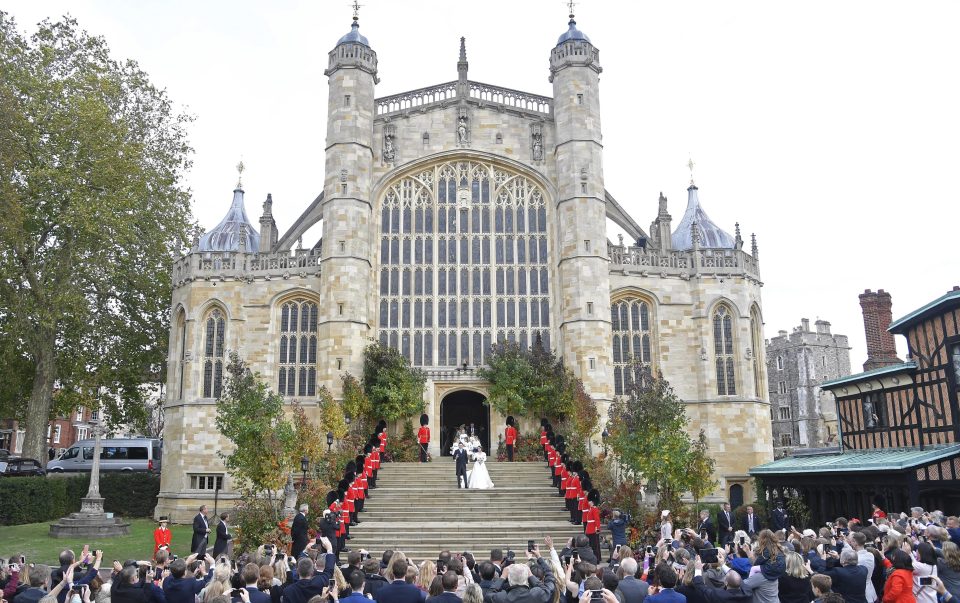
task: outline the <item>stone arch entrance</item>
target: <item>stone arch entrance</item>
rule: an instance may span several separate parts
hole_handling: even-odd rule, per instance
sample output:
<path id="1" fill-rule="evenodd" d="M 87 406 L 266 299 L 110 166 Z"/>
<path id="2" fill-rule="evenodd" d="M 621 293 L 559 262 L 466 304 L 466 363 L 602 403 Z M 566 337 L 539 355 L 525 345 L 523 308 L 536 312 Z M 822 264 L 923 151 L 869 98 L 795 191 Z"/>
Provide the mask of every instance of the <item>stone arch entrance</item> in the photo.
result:
<path id="1" fill-rule="evenodd" d="M 440 409 L 440 443 L 442 456 L 448 456 L 457 428 L 461 425 L 469 426 L 472 422 L 478 437 L 486 452 L 490 454 L 490 408 L 484 395 L 478 392 L 470 390 L 456 390 L 445 395 L 441 402 Z"/>

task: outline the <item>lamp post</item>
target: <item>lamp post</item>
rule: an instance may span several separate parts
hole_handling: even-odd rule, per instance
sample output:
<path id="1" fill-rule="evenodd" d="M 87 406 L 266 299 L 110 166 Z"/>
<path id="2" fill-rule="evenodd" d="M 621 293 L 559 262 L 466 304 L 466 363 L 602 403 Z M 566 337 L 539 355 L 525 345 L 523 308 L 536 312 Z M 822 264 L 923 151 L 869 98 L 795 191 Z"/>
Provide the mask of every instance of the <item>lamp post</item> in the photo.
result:
<path id="1" fill-rule="evenodd" d="M 309 460 L 305 455 L 301 459 L 301 469 L 302 473 L 301 490 L 302 492 L 305 488 L 306 482 L 306 473 L 309 467 Z"/>
<path id="2" fill-rule="evenodd" d="M 330 453 L 334 439 L 334 434 L 331 432 L 327 432 L 326 436 L 328 448 L 328 453 Z"/>

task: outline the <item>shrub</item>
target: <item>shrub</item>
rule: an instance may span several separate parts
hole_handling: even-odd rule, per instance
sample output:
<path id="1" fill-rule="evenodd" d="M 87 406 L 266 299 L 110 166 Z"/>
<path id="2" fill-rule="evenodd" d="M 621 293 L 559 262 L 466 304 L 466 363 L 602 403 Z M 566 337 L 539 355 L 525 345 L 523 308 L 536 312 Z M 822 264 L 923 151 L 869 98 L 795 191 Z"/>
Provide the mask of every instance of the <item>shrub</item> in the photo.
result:
<path id="1" fill-rule="evenodd" d="M 514 448 L 514 460 L 518 462 L 534 462 L 543 460 L 543 450 L 539 442 L 539 434 L 534 435 L 518 434 L 517 442 Z M 502 434 L 498 438 L 496 454 L 497 461 L 506 461 L 507 457 L 506 452 L 506 446 Z"/>

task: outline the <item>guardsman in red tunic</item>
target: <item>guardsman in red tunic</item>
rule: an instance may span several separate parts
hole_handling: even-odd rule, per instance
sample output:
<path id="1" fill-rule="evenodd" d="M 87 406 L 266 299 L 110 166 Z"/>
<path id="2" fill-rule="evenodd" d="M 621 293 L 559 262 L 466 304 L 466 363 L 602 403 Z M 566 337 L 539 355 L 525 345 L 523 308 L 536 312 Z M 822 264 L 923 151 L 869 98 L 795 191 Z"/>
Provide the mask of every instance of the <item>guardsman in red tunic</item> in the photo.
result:
<path id="1" fill-rule="evenodd" d="M 560 496 L 565 498 L 566 490 L 566 486 L 569 479 L 569 468 L 566 461 L 561 457 L 560 463 L 558 466 L 560 469 L 558 484 L 559 497 Z"/>
<path id="2" fill-rule="evenodd" d="M 600 521 L 600 510 L 597 505 L 600 501 L 599 492 L 595 489 L 591 489 L 587 496 L 588 504 L 588 508 L 584 513 L 584 532 L 587 536 L 591 547 L 596 555 L 600 554 L 600 545 L 599 534 L 601 526 Z M 598 555 L 597 560 L 601 558 Z"/>
<path id="3" fill-rule="evenodd" d="M 505 436 L 505 442 L 507 454 L 507 460 L 512 463 L 514 459 L 514 448 L 517 438 L 517 431 L 515 425 L 515 421 L 512 416 L 508 416 L 506 421 Z"/>
<path id="4" fill-rule="evenodd" d="M 546 418 L 542 418 L 541 421 L 540 444 L 543 449 L 544 455 L 545 460 L 546 458 L 546 452 L 547 454 L 546 445 L 548 441 L 549 423 Z"/>
<path id="5" fill-rule="evenodd" d="M 337 528 L 336 532 L 337 544 L 337 548 L 338 552 L 343 551 L 348 551 L 345 545 L 346 531 L 346 527 L 340 519 L 341 515 L 341 506 L 342 494 L 338 491 L 331 491 L 328 495 L 328 500 L 333 499 L 328 508 L 337 518 Z"/>
<path id="6" fill-rule="evenodd" d="M 580 467 L 579 461 L 572 463 L 572 470 L 567 481 L 565 499 L 566 507 L 570 514 L 570 522 L 574 524 L 579 524 L 576 520 L 577 510 L 577 498 L 580 487 L 580 480 L 577 473 Z"/>
<path id="7" fill-rule="evenodd" d="M 380 443 L 379 448 L 380 453 L 384 453 L 386 449 L 387 439 L 387 430 L 385 425 L 379 435 L 379 439 Z"/>
<path id="8" fill-rule="evenodd" d="M 418 433 L 419 461 L 423 463 L 427 462 L 427 451 L 430 440 L 429 418 L 427 414 L 422 414 L 420 418 L 420 426 Z"/>
<path id="9" fill-rule="evenodd" d="M 341 494 L 342 505 L 341 503 L 341 520 L 344 525 L 346 534 L 344 539 L 350 540 L 349 528 L 351 524 L 351 515 L 355 510 L 352 493 L 349 487 L 349 483 L 346 479 L 339 482 L 339 490 Z"/>

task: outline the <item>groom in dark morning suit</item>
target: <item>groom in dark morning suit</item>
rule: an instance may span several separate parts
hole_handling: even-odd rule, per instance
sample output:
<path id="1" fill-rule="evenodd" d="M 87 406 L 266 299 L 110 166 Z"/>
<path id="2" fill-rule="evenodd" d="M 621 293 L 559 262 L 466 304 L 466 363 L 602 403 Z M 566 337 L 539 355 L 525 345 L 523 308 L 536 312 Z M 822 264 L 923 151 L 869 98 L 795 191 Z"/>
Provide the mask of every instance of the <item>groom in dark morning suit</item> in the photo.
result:
<path id="1" fill-rule="evenodd" d="M 467 488 L 467 477 L 466 473 L 467 461 L 467 453 L 465 449 L 464 444 L 460 442 L 457 449 L 454 453 L 454 459 L 456 467 L 456 473 L 458 485 L 458 488 L 462 486 L 460 480 L 462 476 L 463 482 L 462 487 Z"/>

